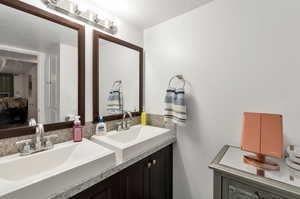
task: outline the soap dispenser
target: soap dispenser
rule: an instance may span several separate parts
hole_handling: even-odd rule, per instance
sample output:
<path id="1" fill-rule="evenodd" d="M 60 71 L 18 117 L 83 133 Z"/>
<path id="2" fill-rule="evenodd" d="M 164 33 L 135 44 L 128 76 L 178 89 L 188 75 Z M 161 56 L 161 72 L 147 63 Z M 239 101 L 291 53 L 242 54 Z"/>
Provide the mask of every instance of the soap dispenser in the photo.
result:
<path id="1" fill-rule="evenodd" d="M 104 121 L 103 117 L 99 117 L 101 118 L 97 120 L 96 129 L 96 135 L 103 135 L 106 131 L 107 133 L 106 125 Z"/>
<path id="2" fill-rule="evenodd" d="M 76 142 L 81 142 L 83 137 L 83 127 L 81 125 L 80 116 L 75 116 L 74 124 L 73 129 L 73 141 Z"/>

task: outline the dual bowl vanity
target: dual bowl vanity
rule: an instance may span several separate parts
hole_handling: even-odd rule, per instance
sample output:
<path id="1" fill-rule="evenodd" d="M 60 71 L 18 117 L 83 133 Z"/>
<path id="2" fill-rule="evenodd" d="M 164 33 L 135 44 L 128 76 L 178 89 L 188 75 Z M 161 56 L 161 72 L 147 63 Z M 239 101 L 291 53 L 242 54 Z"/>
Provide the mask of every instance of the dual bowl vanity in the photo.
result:
<path id="1" fill-rule="evenodd" d="M 93 191 L 93 186 L 103 186 L 101 181 L 106 181 L 113 178 L 127 168 L 134 167 L 160 150 L 166 151 L 175 140 L 175 135 L 168 129 L 149 126 L 144 126 L 139 125 L 131 127 L 129 130 L 119 132 L 113 131 L 101 136 L 92 136 L 91 140 L 85 139 L 81 142 L 73 142 L 71 141 L 54 145 L 52 149 L 29 155 L 23 156 L 16 154 L 0 158 L 0 199 L 17 198 L 27 199 L 37 198 L 41 199 L 46 198 L 92 198 L 97 195 L 109 194 L 103 198 L 117 198 L 121 197 L 120 195 L 112 197 L 112 193 L 108 190 L 98 188 Z M 168 167 L 161 168 L 164 174 L 164 168 L 172 172 L 172 149 L 167 156 L 161 157 L 163 159 L 155 158 L 147 161 L 144 167 L 150 169 L 152 165 L 158 165 L 164 162 L 169 162 Z M 115 193 L 121 194 L 119 183 L 122 181 L 119 176 L 117 185 L 110 187 L 116 189 Z M 133 169 L 133 174 L 140 172 L 138 169 Z"/>

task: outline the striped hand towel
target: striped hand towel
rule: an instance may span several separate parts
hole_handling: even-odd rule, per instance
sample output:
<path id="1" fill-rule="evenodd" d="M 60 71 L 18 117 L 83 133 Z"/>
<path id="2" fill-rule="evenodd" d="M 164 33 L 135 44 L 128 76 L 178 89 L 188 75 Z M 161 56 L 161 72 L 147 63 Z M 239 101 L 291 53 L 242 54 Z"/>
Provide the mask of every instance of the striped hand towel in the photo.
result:
<path id="1" fill-rule="evenodd" d="M 111 114 L 117 114 L 122 113 L 123 107 L 123 99 L 122 94 L 120 90 L 120 88 L 114 88 L 110 90 L 107 105 L 107 112 Z"/>
<path id="2" fill-rule="evenodd" d="M 187 113 L 184 95 L 184 89 L 182 88 L 178 88 L 176 89 L 172 88 L 168 88 L 167 91 L 165 98 L 165 106 L 164 117 L 166 122 L 172 122 L 180 126 L 185 126 L 185 125 L 187 118 Z"/>

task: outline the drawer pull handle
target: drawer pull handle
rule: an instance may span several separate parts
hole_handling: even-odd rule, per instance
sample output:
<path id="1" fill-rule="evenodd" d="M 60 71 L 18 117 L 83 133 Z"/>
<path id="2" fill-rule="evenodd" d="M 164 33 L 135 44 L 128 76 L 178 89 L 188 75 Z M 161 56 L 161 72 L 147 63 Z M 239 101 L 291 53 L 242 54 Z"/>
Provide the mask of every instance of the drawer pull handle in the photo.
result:
<path id="1" fill-rule="evenodd" d="M 241 188 L 238 188 L 231 185 L 229 185 L 229 192 L 230 198 L 239 198 L 256 199 L 263 199 L 265 198 L 261 197 L 258 191 L 254 192 L 248 192 L 248 191 Z"/>

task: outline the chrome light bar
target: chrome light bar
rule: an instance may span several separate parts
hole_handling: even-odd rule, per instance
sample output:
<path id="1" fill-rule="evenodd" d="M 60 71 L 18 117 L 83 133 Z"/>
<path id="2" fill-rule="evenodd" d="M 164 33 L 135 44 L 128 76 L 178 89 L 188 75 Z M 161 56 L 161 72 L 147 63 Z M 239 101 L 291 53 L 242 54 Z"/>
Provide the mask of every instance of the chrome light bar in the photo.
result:
<path id="1" fill-rule="evenodd" d="M 90 10 L 82 11 L 78 9 L 78 5 L 74 2 L 70 0 L 42 0 L 48 7 L 52 9 L 76 19 L 93 26 L 111 34 L 116 34 L 118 29 L 116 24 L 113 20 L 99 17 L 99 15 L 95 13 L 96 12 Z"/>

